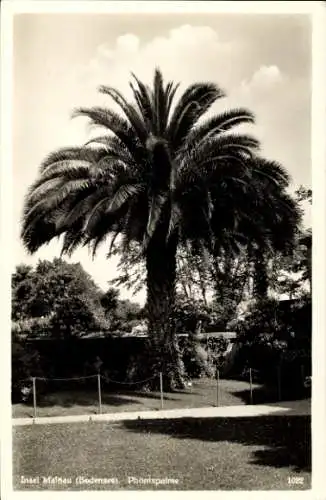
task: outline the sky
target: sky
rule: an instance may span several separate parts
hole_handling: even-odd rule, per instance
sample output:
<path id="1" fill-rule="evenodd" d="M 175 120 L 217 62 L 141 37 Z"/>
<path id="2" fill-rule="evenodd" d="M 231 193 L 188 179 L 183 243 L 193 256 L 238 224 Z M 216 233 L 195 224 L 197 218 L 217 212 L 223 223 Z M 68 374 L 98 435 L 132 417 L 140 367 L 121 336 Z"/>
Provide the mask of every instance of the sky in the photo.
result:
<path id="1" fill-rule="evenodd" d="M 60 247 L 57 242 L 52 242 L 32 256 L 27 255 L 19 238 L 21 213 L 27 188 L 36 178 L 40 163 L 49 152 L 62 146 L 81 145 L 93 133 L 82 118 L 70 119 L 73 109 L 80 106 L 104 105 L 111 106 L 111 102 L 97 92 L 99 84 L 114 86 L 129 96 L 129 83 L 131 71 L 147 83 L 151 84 L 155 67 L 160 67 L 166 79 L 172 79 L 181 83 L 181 90 L 195 81 L 211 81 L 220 85 L 228 95 L 214 106 L 211 112 L 220 112 L 231 107 L 247 107 L 256 114 L 256 123 L 250 131 L 261 141 L 263 156 L 282 162 L 292 177 L 292 191 L 300 185 L 311 187 L 311 28 L 309 15 L 217 14 L 146 14 L 18 14 L 14 20 L 14 35 L 13 142 L 13 264 L 35 263 L 40 259 L 52 259 L 60 254 Z M 104 247 L 93 261 L 85 249 L 78 250 L 69 261 L 79 262 L 104 290 L 108 281 L 116 276 L 116 259 L 106 260 Z M 309 226 L 312 218 L 307 206 L 304 223 Z M 146 293 L 142 292 L 132 299 L 144 303 Z M 131 298 L 131 292 L 121 289 L 122 298 Z"/>

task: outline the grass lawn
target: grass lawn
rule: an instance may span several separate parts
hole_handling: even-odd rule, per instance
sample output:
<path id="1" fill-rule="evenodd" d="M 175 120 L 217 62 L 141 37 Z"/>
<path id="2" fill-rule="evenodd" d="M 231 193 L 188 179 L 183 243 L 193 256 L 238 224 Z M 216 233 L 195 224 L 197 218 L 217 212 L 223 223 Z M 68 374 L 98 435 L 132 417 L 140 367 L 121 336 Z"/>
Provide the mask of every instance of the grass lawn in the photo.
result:
<path id="1" fill-rule="evenodd" d="M 98 413 L 98 393 L 95 385 L 94 390 L 84 389 L 56 392 L 37 396 L 37 417 L 49 416 L 77 415 Z M 106 413 L 130 411 L 140 411 L 160 409 L 160 394 L 156 392 L 148 393 L 133 391 L 107 392 L 104 384 L 102 389 L 102 413 Z M 212 379 L 201 379 L 193 381 L 193 386 L 185 391 L 164 395 L 164 409 L 205 407 L 210 406 L 215 406 L 217 402 L 217 381 Z M 219 387 L 219 406 L 229 406 L 247 404 L 249 393 L 249 384 L 243 381 L 229 380 L 220 380 Z M 31 403 L 27 404 L 13 404 L 13 417 L 33 417 L 33 408 Z M 254 384 L 254 403 L 261 403 L 275 400 L 275 395 L 262 394 L 259 385 Z"/>
<path id="2" fill-rule="evenodd" d="M 95 422 L 25 426 L 13 428 L 13 461 L 14 489 L 34 490 L 47 489 L 65 490 L 88 489 L 113 489 L 152 490 L 159 489 L 202 490 L 273 489 L 282 490 L 310 488 L 310 417 L 269 416 L 249 418 L 194 418 L 120 422 L 115 424 Z M 128 477 L 145 478 L 168 478 L 177 480 L 178 484 L 164 486 L 128 484 Z M 112 486 L 90 485 L 76 486 L 75 481 L 78 476 L 90 478 L 115 478 L 119 482 Z M 41 485 L 43 475 L 71 479 L 72 484 L 45 486 Z M 40 483 L 33 486 L 20 483 L 21 476 L 39 478 Z M 300 478 L 301 485 L 294 486 L 289 484 L 288 478 Z"/>

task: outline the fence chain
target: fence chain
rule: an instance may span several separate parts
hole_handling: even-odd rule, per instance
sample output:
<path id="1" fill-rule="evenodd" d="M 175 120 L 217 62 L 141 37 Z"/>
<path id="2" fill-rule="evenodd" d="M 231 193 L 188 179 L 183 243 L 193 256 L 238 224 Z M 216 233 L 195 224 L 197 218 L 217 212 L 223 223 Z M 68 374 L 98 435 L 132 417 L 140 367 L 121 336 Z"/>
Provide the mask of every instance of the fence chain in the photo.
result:
<path id="1" fill-rule="evenodd" d="M 92 378 L 99 376 L 96 374 L 97 375 L 92 375 L 79 377 L 61 378 L 55 378 L 39 377 L 30 377 L 27 379 L 22 379 L 22 381 L 24 380 L 28 380 L 32 381 L 33 379 L 34 378 L 35 380 L 50 381 L 63 381 L 76 380 L 80 380 Z"/>
<path id="2" fill-rule="evenodd" d="M 114 383 L 122 385 L 135 385 L 147 382 L 151 380 L 158 378 L 158 375 L 156 375 L 146 379 L 134 382 L 126 382 L 116 381 L 110 378 L 101 375 L 101 379 L 102 377 L 105 381 Z"/>
<path id="3" fill-rule="evenodd" d="M 28 382 L 26 381 L 32 382 L 33 377 L 26 377 L 28 378 L 20 379 L 19 378 L 19 382 L 26 382 L 24 381 Z"/>
<path id="4" fill-rule="evenodd" d="M 23 379 L 19 380 L 22 382 L 27 381 L 32 382 L 33 378 L 36 380 L 49 381 L 59 381 L 80 380 L 93 378 L 97 378 L 99 374 L 96 374 L 92 375 L 79 377 L 61 378 L 34 377 L 30 377 Z M 134 382 L 118 381 L 112 379 L 100 374 L 100 377 L 107 382 L 110 382 L 123 385 L 136 385 L 138 384 L 147 382 L 154 379 L 158 377 L 158 375 L 153 376 L 146 379 Z"/>

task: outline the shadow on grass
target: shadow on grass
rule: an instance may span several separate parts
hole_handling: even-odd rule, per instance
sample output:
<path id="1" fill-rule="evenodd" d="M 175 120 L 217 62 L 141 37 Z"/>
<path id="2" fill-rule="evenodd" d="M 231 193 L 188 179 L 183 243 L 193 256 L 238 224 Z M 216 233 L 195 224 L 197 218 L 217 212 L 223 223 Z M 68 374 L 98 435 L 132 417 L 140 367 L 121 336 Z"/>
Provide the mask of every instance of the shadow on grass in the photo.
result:
<path id="1" fill-rule="evenodd" d="M 311 420 L 309 416 L 262 416 L 264 417 L 218 418 L 188 418 L 169 420 L 126 421 L 122 425 L 131 432 L 146 433 L 156 433 L 165 434 L 177 439 L 191 439 L 210 442 L 214 441 L 219 442 L 226 441 L 260 448 L 252 452 L 250 463 L 278 468 L 289 467 L 295 472 L 306 471 L 311 471 L 311 429 L 310 424 Z"/>
<path id="2" fill-rule="evenodd" d="M 69 392 L 51 393 L 38 397 L 37 402 L 37 406 L 42 408 L 56 406 L 67 408 L 75 406 L 98 406 L 98 394 L 96 393 L 76 391 L 77 392 Z M 134 404 L 138 404 L 139 400 L 114 394 L 102 394 L 102 405 L 119 406 Z M 25 407 L 32 407 L 34 402 L 28 401 Z"/>
<path id="3" fill-rule="evenodd" d="M 257 405 L 273 403 L 278 403 L 282 404 L 282 402 L 287 401 L 295 401 L 299 399 L 305 399 L 306 396 L 301 394 L 301 395 L 290 393 L 283 392 L 280 399 L 277 389 L 263 386 L 262 387 L 254 388 L 252 392 L 252 404 Z M 250 404 L 250 390 L 248 389 L 238 391 L 233 391 L 231 392 L 233 395 L 241 400 L 246 404 Z"/>
<path id="4" fill-rule="evenodd" d="M 44 408 L 56 406 L 68 408 L 75 406 L 98 406 L 98 391 L 85 390 L 81 390 L 69 391 L 51 392 L 44 394 L 38 394 L 37 401 L 37 407 Z M 108 392 L 102 391 L 101 396 L 102 405 L 117 407 L 131 405 L 137 405 L 141 404 L 143 398 L 160 401 L 160 393 L 150 393 L 139 391 L 134 391 Z M 164 400 L 175 401 L 179 401 L 179 397 L 171 397 L 164 393 Z M 33 408 L 33 402 L 30 398 L 25 404 L 26 408 Z"/>
<path id="5" fill-rule="evenodd" d="M 152 399 L 159 401 L 161 398 L 161 396 L 159 392 L 152 392 L 138 391 L 134 391 L 130 390 L 132 391 L 121 391 L 122 396 L 123 395 L 132 396 L 141 398 Z M 166 392 L 165 394 L 164 392 L 164 400 L 174 401 L 178 401 L 182 399 L 175 397 L 170 397 L 176 394 L 176 396 L 181 393 L 177 392 L 174 392 L 169 394 L 171 395 L 169 397 Z M 188 393 L 183 393 L 186 394 Z"/>

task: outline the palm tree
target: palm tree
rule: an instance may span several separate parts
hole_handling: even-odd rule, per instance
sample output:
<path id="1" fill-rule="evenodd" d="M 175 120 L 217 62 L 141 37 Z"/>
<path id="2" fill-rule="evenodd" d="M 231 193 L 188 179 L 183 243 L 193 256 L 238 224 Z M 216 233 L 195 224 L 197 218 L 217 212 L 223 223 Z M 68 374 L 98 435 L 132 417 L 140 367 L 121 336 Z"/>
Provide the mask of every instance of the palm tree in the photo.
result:
<path id="1" fill-rule="evenodd" d="M 93 125 L 103 128 L 106 133 L 79 147 L 61 149 L 50 154 L 41 165 L 38 178 L 28 191 L 24 208 L 22 238 L 29 252 L 33 252 L 54 238 L 63 235 L 62 253 L 70 255 L 79 245 L 89 245 L 94 255 L 101 244 L 111 237 L 111 243 L 108 255 L 116 248 L 124 255 L 137 251 L 146 264 L 148 329 L 151 349 L 150 370 L 164 370 L 166 386 L 183 386 L 182 367 L 176 341 L 173 314 L 175 295 L 177 248 L 189 248 L 194 255 L 207 255 L 214 247 L 259 233 L 258 226 L 274 217 L 268 217 L 273 207 L 263 206 L 269 213 L 255 222 L 262 193 L 253 182 L 254 178 L 271 177 L 271 182 L 279 184 L 279 170 L 265 169 L 255 160 L 260 143 L 250 135 L 232 131 L 237 125 L 254 122 L 254 115 L 246 109 L 232 109 L 203 120 L 203 116 L 215 102 L 224 96 L 223 91 L 214 83 L 196 83 L 188 87 L 176 101 L 175 96 L 179 86 L 171 82 L 164 84 L 161 72 L 156 69 L 152 90 L 134 75 L 130 84 L 134 98 L 134 103 L 129 103 L 118 90 L 103 85 L 99 90 L 111 98 L 123 113 L 119 114 L 108 108 L 98 107 L 77 109 L 73 115 L 87 117 Z"/>

